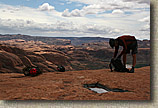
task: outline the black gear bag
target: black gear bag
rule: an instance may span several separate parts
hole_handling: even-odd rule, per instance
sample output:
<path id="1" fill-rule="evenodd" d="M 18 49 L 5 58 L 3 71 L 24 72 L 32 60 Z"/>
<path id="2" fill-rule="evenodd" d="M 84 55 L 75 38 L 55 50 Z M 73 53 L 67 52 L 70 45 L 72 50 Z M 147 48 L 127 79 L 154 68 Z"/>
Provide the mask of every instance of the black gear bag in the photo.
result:
<path id="1" fill-rule="evenodd" d="M 113 69 L 112 69 L 114 66 L 114 71 L 121 72 L 128 72 L 130 71 L 126 68 L 125 68 L 120 59 L 111 59 L 109 66 L 111 70 L 112 73 Z"/>
<path id="2" fill-rule="evenodd" d="M 59 72 L 65 72 L 65 67 L 61 65 L 62 66 L 58 66 L 57 69 Z"/>

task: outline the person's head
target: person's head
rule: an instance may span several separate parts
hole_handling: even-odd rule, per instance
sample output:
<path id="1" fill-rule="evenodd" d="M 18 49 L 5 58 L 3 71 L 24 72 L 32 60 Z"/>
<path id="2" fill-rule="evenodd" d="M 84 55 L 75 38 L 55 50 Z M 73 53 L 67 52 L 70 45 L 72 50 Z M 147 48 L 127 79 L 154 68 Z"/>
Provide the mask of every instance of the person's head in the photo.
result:
<path id="1" fill-rule="evenodd" d="M 110 46 L 113 48 L 115 45 L 115 39 L 110 39 L 109 42 Z"/>

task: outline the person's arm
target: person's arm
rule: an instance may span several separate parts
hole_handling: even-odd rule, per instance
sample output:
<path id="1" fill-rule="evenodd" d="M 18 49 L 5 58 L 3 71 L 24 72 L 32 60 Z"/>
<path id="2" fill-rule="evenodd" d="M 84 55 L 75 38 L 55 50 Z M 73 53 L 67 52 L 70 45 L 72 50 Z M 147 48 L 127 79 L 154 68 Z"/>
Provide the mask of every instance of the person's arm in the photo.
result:
<path id="1" fill-rule="evenodd" d="M 115 46 L 115 48 L 114 57 L 112 58 L 116 58 L 116 57 L 118 53 L 119 46 Z"/>
<path id="2" fill-rule="evenodd" d="M 117 58 L 121 58 L 122 55 L 126 52 L 126 48 L 123 48 L 122 52 L 120 54 Z"/>

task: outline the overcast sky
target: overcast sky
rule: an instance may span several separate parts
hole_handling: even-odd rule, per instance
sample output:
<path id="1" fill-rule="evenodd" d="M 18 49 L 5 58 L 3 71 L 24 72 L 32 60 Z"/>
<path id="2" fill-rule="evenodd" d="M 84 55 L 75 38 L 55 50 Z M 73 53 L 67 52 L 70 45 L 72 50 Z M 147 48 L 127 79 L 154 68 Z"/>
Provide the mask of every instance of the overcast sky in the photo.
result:
<path id="1" fill-rule="evenodd" d="M 115 38 L 124 34 L 136 36 L 137 39 L 150 39 L 150 4 L 149 0 L 0 0 L 0 34 L 22 34 L 38 36 L 47 36 L 78 37 L 115 37 Z"/>

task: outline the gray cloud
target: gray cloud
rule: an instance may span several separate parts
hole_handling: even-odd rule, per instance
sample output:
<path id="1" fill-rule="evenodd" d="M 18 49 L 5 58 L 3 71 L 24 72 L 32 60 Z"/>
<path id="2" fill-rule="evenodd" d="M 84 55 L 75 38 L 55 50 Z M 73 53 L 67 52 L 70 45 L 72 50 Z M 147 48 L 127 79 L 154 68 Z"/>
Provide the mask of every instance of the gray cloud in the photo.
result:
<path id="1" fill-rule="evenodd" d="M 14 13 L 20 11 L 20 9 L 19 8 L 15 8 L 10 6 L 6 6 L 8 7 L 4 8 L 2 7 L 4 6 L 1 7 L 1 4 L 0 6 L 2 9 L 3 8 L 3 9 L 3 10 L 0 11 L 5 12 Z"/>
<path id="2" fill-rule="evenodd" d="M 141 22 L 147 24 L 141 28 L 140 31 L 148 31 L 149 33 L 150 29 L 150 16 L 143 18 L 139 20 Z"/>
<path id="3" fill-rule="evenodd" d="M 146 17 L 142 19 L 141 19 L 138 21 L 144 22 L 148 22 L 146 23 L 150 22 L 150 16 Z"/>
<path id="4" fill-rule="evenodd" d="M 122 0 L 125 2 L 136 2 L 142 4 L 143 3 L 150 4 L 150 0 Z"/>
<path id="5" fill-rule="evenodd" d="M 150 32 L 150 23 L 147 24 L 140 29 L 140 31 L 143 31 Z"/>
<path id="6" fill-rule="evenodd" d="M 67 17 L 82 17 L 89 14 L 95 14 L 102 13 L 106 11 L 115 9 L 120 10 L 121 9 L 130 8 L 126 6 L 120 6 L 116 5 L 110 6 L 112 5 L 108 5 L 100 4 L 102 5 L 98 4 L 95 4 L 91 5 L 85 6 L 80 10 L 76 9 L 71 11 L 70 13 L 68 9 L 65 9 L 63 13 L 62 12 L 62 16 Z"/>
<path id="7" fill-rule="evenodd" d="M 117 2 L 111 1 L 104 0 L 106 1 L 101 0 L 98 2 L 88 0 L 89 4 L 88 5 L 83 7 L 83 8 L 79 10 L 77 9 L 72 10 L 70 13 L 68 9 L 66 9 L 62 14 L 62 16 L 67 17 L 82 17 L 89 14 L 98 14 L 103 13 L 110 10 L 115 12 L 118 13 L 118 12 L 124 14 L 123 11 L 124 10 L 132 9 L 134 10 L 138 10 L 146 8 L 149 8 L 150 7 L 148 2 L 149 0 L 123 0 L 124 1 L 120 0 L 117 0 Z M 77 2 L 77 1 L 82 3 L 83 2 L 84 4 L 84 1 L 78 0 L 70 0 L 73 1 Z M 120 10 L 122 11 L 117 11 L 117 12 L 113 10 Z"/>
<path id="8" fill-rule="evenodd" d="M 67 22 L 59 21 L 54 24 L 38 23 L 33 22 L 35 21 L 25 20 L 9 20 L 11 19 L 6 20 L 0 19 L 0 32 L 3 33 L 22 33 L 26 34 L 30 33 L 33 34 L 46 34 L 50 33 L 52 35 L 61 34 L 59 35 L 64 34 L 66 37 L 66 35 L 71 36 L 81 35 L 81 33 L 84 37 L 84 35 L 91 36 L 102 36 L 116 34 L 120 33 L 116 30 L 117 29 L 106 27 L 107 26 L 102 26 L 91 24 L 87 24 L 79 25 L 75 24 L 72 22 Z"/>

